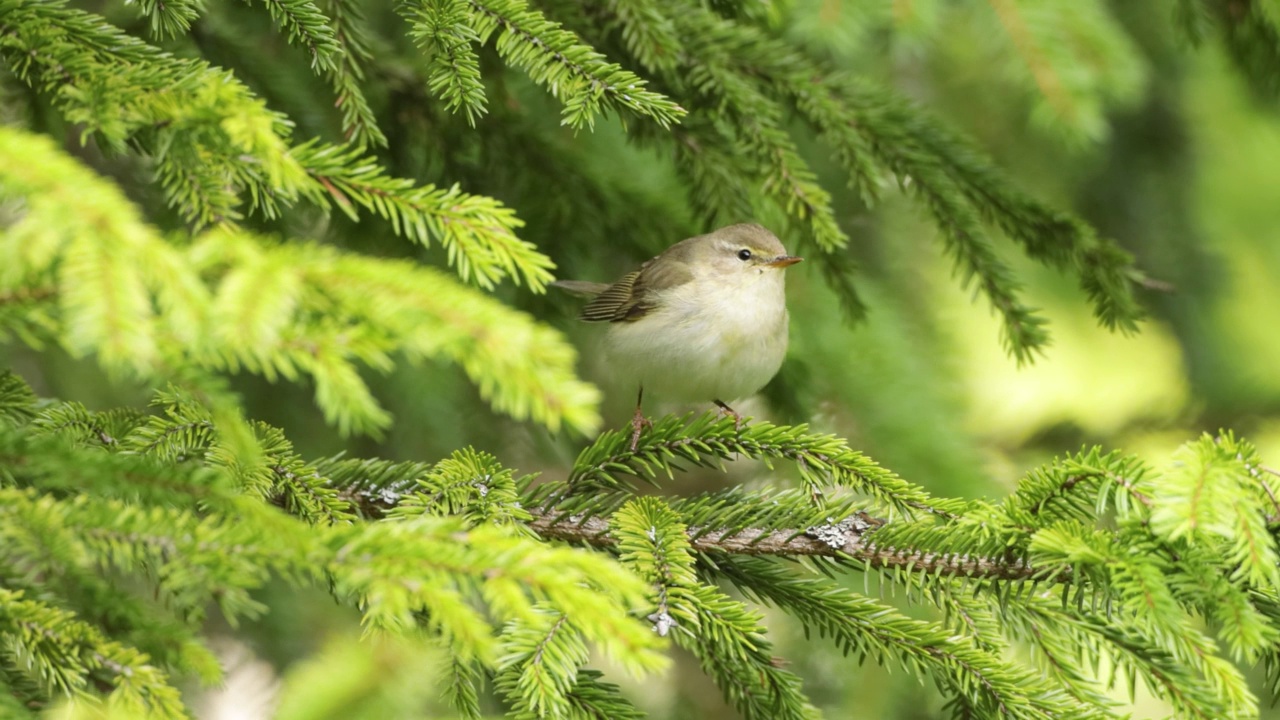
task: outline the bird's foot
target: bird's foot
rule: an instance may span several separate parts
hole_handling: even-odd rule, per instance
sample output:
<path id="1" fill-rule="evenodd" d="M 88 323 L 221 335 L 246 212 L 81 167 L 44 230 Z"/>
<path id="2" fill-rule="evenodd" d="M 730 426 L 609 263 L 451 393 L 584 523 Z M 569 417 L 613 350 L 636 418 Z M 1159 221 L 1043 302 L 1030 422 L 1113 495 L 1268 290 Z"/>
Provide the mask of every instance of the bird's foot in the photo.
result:
<path id="1" fill-rule="evenodd" d="M 649 419 L 645 417 L 641 408 L 637 405 L 631 421 L 632 432 L 630 444 L 630 451 L 634 453 L 638 446 L 638 442 L 644 428 L 652 428 L 653 424 Z"/>
<path id="2" fill-rule="evenodd" d="M 723 401 L 717 399 L 712 401 L 720 410 L 724 416 L 734 418 L 734 423 L 735 431 L 740 431 L 744 421 L 743 417 Z"/>

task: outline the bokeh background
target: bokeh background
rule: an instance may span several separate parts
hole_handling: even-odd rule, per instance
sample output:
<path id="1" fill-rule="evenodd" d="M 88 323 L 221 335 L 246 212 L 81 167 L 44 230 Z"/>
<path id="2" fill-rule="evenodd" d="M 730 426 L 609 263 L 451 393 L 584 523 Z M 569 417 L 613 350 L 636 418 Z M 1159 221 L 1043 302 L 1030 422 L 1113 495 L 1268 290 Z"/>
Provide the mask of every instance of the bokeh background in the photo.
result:
<path id="1" fill-rule="evenodd" d="M 1027 470 L 1057 454 L 1093 445 L 1136 452 L 1158 466 L 1184 441 L 1225 427 L 1252 439 L 1276 466 L 1280 460 L 1280 110 L 1257 76 L 1248 77 L 1211 37 L 1193 44 L 1171 3 L 1160 0 L 797 0 L 772 7 L 776 30 L 853 73 L 894 87 L 963 131 L 1034 195 L 1078 213 L 1133 253 L 1152 282 L 1142 298 L 1151 315 L 1134 336 L 1111 333 L 1096 325 L 1074 279 L 1024 260 L 1010 243 L 1000 247 L 1051 324 L 1053 344 L 1034 364 L 1019 366 L 1001 350 L 996 319 L 954 276 L 933 226 L 909 197 L 892 194 L 872 208 L 847 191 L 841 173 L 799 126 L 795 134 L 835 200 L 870 316 L 850 324 L 811 262 L 788 271 L 793 350 L 781 374 L 746 411 L 839 434 L 877 460 L 939 495 L 1000 496 Z M 369 4 L 370 22 L 386 29 L 369 80 L 370 94 L 392 145 L 384 156 L 392 173 L 499 198 L 528 223 L 521 234 L 556 259 L 562 277 L 610 280 L 682 237 L 708 230 L 692 210 L 672 160 L 630 142 L 622 123 L 607 120 L 589 134 L 559 126 L 557 104 L 486 53 L 486 77 L 500 78 L 490 115 L 473 130 L 426 94 L 422 64 L 388 6 Z M 397 423 L 385 436 L 345 438 L 322 422 L 307 387 L 236 377 L 250 416 L 283 427 L 304 456 L 352 455 L 433 461 L 466 444 L 489 451 L 521 471 L 561 475 L 584 442 L 494 415 L 456 367 L 400 365 L 388 375 L 367 375 Z M 320 670 L 296 662 L 347 664 L 352 684 L 375 683 L 383 704 L 345 710 L 368 717 L 447 717 L 427 681 L 433 661 L 401 645 L 353 644 L 357 619 L 316 597 L 284 597 L 295 590 L 267 588 L 267 602 L 297 609 L 236 628 L 213 626 L 235 671 L 225 689 L 204 693 L 206 717 L 263 717 L 287 673 L 286 693 Z M 337 119 L 324 86 L 248 5 L 212 4 L 189 38 L 171 48 L 229 67 L 297 125 L 296 137 L 337 138 Z M 813 698 L 833 718 L 928 718 L 939 714 L 942 700 L 907 673 L 860 665 L 822 642 L 807 639 L 782 616 L 770 616 L 770 627 Z M 91 363 L 6 344 L 0 357 L 44 393 L 102 408 L 146 402 L 145 390 L 108 382 Z M 39 99 L 5 76 L 4 118 L 65 137 L 68 148 L 120 183 L 153 219 L 180 228 L 140 169 L 82 144 Z M 659 719 L 735 717 L 690 658 L 681 658 L 673 672 L 630 688 L 637 702 Z M 340 217 L 292 215 L 277 221 L 250 220 L 266 233 L 331 241 L 365 253 L 442 261 L 433 251 L 411 247 L 375 221 L 354 225 Z M 601 377 L 590 353 L 598 330 L 574 322 L 577 300 L 507 288 L 504 299 L 570 334 L 584 351 L 583 374 Z M 742 463 L 729 471 L 683 477 L 672 492 L 690 492 L 736 483 L 788 483 L 790 477 Z M 122 3 L 85 3 L 141 36 L 146 30 Z M 606 423 L 621 425 L 633 400 L 629 391 L 608 393 Z M 1162 717 L 1165 709 L 1139 692 L 1137 717 Z M 868 592 L 892 594 L 871 580 Z M 344 688 L 325 688 L 339 703 Z"/>

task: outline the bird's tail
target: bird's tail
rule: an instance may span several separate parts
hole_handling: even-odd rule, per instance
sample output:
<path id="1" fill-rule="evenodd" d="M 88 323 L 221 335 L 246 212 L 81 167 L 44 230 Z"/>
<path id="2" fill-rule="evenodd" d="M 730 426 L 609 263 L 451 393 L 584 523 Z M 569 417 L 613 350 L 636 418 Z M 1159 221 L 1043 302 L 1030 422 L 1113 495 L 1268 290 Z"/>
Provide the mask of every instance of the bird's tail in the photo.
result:
<path id="1" fill-rule="evenodd" d="M 573 294 L 585 297 L 593 297 L 598 295 L 610 287 L 608 284 L 587 281 L 565 280 L 558 280 L 549 284 Z"/>

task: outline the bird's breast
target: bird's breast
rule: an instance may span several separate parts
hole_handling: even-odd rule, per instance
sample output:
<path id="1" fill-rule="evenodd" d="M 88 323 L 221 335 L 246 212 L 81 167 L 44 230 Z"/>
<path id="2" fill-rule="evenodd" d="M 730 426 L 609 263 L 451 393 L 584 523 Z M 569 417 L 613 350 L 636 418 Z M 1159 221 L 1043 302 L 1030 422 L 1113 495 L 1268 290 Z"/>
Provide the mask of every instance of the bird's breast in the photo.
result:
<path id="1" fill-rule="evenodd" d="M 681 321 L 716 335 L 719 342 L 734 345 L 758 342 L 762 337 L 775 335 L 787 322 L 784 287 L 780 273 L 772 273 L 762 277 L 746 274 L 735 282 L 710 282 L 704 279 L 675 289 L 668 307 L 677 313 Z"/>
<path id="2" fill-rule="evenodd" d="M 681 401 L 733 400 L 755 393 L 775 375 L 783 360 L 787 345 L 788 320 L 781 278 L 764 278 L 762 282 L 744 287 L 714 283 L 709 286 L 695 282 L 668 291 L 654 311 L 634 323 L 617 323 L 609 332 L 610 363 L 618 371 L 631 374 L 649 390 Z"/>

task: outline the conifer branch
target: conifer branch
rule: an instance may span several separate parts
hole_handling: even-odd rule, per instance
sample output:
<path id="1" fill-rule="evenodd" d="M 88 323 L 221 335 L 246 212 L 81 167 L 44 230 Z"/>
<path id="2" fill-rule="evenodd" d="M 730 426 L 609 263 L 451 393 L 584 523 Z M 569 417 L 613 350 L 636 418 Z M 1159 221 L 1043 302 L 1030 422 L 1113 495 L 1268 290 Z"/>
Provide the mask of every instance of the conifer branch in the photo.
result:
<path id="1" fill-rule="evenodd" d="M 52 95 L 53 102 L 72 121 L 83 125 L 115 150 L 139 149 L 157 163 L 157 174 L 173 206 L 195 225 L 214 224 L 238 218 L 239 191 L 247 191 L 255 207 L 272 217 L 278 210 L 278 203 L 294 201 L 306 177 L 288 152 L 288 120 L 271 111 L 231 74 L 195 60 L 181 60 L 120 31 L 97 16 L 68 8 L 61 2 L 41 3 L 15 2 L 5 11 L 0 29 L 0 53 L 26 82 Z"/>
<path id="2" fill-rule="evenodd" d="M 715 187 L 718 183 L 755 185 L 754 191 L 774 204 L 785 216 L 807 226 L 809 237 L 821 251 L 830 253 L 844 247 L 849 239 L 835 221 L 829 193 L 818 184 L 815 175 L 799 154 L 793 139 L 783 127 L 783 108 L 768 92 L 768 88 L 740 70 L 740 55 L 756 51 L 735 34 L 733 24 L 698 4 L 671 18 L 683 44 L 683 55 L 688 57 L 680 67 L 668 66 L 663 79 L 693 100 L 695 110 L 727 116 L 731 123 L 713 119 L 691 126 L 699 144 L 685 148 L 697 166 L 722 160 L 747 177 L 732 178 L 727 168 L 705 176 L 695 173 L 693 178 L 709 201 L 726 192 Z M 703 208 L 708 214 L 732 216 L 736 208 L 716 201 Z M 718 157 L 708 155 L 711 142 L 723 147 Z"/>
<path id="3" fill-rule="evenodd" d="M 1231 59 L 1255 92 L 1261 97 L 1273 99 L 1280 94 L 1280 83 L 1274 70 L 1280 63 L 1280 15 L 1269 0 L 1251 0 L 1247 2 L 1232 2 L 1228 0 L 1178 0 L 1175 14 L 1184 33 L 1194 43 L 1201 43 L 1210 32 L 1216 31 L 1220 34 Z"/>
<path id="4" fill-rule="evenodd" d="M 505 657 L 495 679 L 495 689 L 503 693 L 517 714 L 529 717 L 567 717 L 571 707 L 569 697 L 575 680 L 588 660 L 586 644 L 563 613 L 543 609 L 513 623 L 503 631 L 516 643 L 526 648 L 524 652 Z"/>
<path id="5" fill-rule="evenodd" d="M 655 72 L 670 71 L 677 68 L 682 45 L 674 20 L 668 13 L 670 9 L 662 3 L 654 0 L 611 0 L 607 6 L 618 19 L 623 41 L 631 54 L 647 69 Z"/>
<path id="6" fill-rule="evenodd" d="M 612 517 L 613 535 L 619 539 L 621 560 L 652 585 L 658 609 L 649 616 L 658 635 L 668 635 L 699 658 L 704 669 L 718 682 L 727 700 L 736 705 L 748 718 L 813 718 L 814 710 L 799 691 L 799 679 L 781 667 L 769 653 L 771 646 L 763 635 L 760 614 L 727 597 L 718 588 L 699 582 L 694 571 L 694 559 L 679 517 L 658 498 L 648 497 L 633 499 Z"/>
<path id="7" fill-rule="evenodd" d="M 483 677 L 478 663 L 461 661 L 455 658 L 449 664 L 444 693 L 450 705 L 456 709 L 460 717 L 466 720 L 482 720 L 483 716 L 480 706 L 479 685 Z"/>
<path id="8" fill-rule="evenodd" d="M 337 42 L 331 22 L 312 0 L 262 0 L 270 16 L 285 33 L 290 42 L 302 45 L 308 52 L 313 70 L 317 72 L 333 72 L 344 50 Z"/>
<path id="9" fill-rule="evenodd" d="M 412 5 L 405 3 L 398 8 L 412 23 L 411 35 L 417 45 L 429 58 L 428 88 L 444 100 L 446 109 L 453 113 L 462 108 L 469 124 L 474 127 L 476 120 L 486 112 L 486 97 L 479 67 L 479 59 L 473 46 L 482 40 L 472 25 L 470 5 L 464 0 L 424 0 Z"/>
<path id="10" fill-rule="evenodd" d="M 1003 657 L 979 646 L 975 638 L 954 635 L 929 622 L 907 618 L 894 609 L 838 586 L 827 578 L 795 574 L 781 564 L 757 558 L 736 557 L 707 563 L 708 576 L 727 579 L 747 596 L 795 614 L 820 635 L 828 637 L 845 653 L 876 657 L 883 665 L 895 656 L 906 667 L 929 673 L 954 700 L 968 704 L 979 717 L 1070 717 L 1093 718 L 1113 717 L 1103 709 L 1080 703 L 1027 670 L 1011 665 Z"/>
<path id="11" fill-rule="evenodd" d="M 267 508 L 255 494 L 290 508 L 290 498 L 257 491 L 254 468 L 295 481 L 307 468 L 280 455 L 289 449 L 277 430 L 259 431 L 255 457 L 239 454 L 231 444 L 196 433 L 194 446 L 178 439 L 184 431 L 163 435 L 209 413 L 190 398 L 175 393 L 164 397 L 165 417 L 123 419 L 110 448 L 88 449 L 93 439 L 81 439 L 61 406 L 45 407 L 32 417 L 33 395 L 7 375 L 0 382 L 0 466 L 5 469 L 5 486 L 0 489 L 0 574 L 6 585 L 38 587 L 43 597 L 64 589 L 78 603 L 83 596 L 115 603 L 86 617 L 159 649 L 174 667 L 210 674 L 199 655 L 158 643 L 150 634 L 158 624 L 133 617 L 146 610 L 135 598 L 114 590 L 115 576 L 148 576 L 167 613 L 179 614 L 182 628 L 163 630 L 167 643 L 188 636 L 212 598 L 230 619 L 262 609 L 247 594 L 272 574 L 296 584 L 328 585 L 336 597 L 361 609 L 365 623 L 388 631 L 420 626 L 455 651 L 458 663 L 478 663 L 488 672 L 502 672 L 510 658 L 531 657 L 550 686 L 580 674 L 585 686 L 566 693 L 562 702 L 618 704 L 617 690 L 589 672 L 560 672 L 565 648 L 527 646 L 519 632 L 505 632 L 541 612 L 560 619 L 564 638 L 578 644 L 584 659 L 588 642 L 634 673 L 648 673 L 664 664 L 660 641 L 627 614 L 641 601 L 642 585 L 614 561 L 598 554 L 547 546 L 528 535 L 482 521 L 472 528 L 462 519 L 407 513 L 380 523 L 335 522 L 319 517 L 311 526 Z M 66 672 L 68 682 L 47 686 L 38 697 L 87 691 L 109 695 L 115 683 L 84 652 L 62 653 L 58 647 L 29 643 L 21 647 L 31 658 L 24 669 L 12 667 L 0 656 L 0 677 L 50 678 Z M 159 675 L 103 648 L 97 654 L 120 665 L 136 684 L 129 687 L 138 698 L 176 696 Z M 20 627 L 11 626 L 12 606 L 0 591 L 0 636 L 10 648 L 28 626 L 51 637 L 61 620 L 43 615 Z M 140 504 L 133 502 L 152 479 L 139 477 L 139 470 L 171 473 L 165 492 Z M 493 459 L 471 454 L 440 470 L 440 476 L 493 465 Z M 514 480 L 499 470 L 492 499 L 502 501 L 504 484 L 514 497 Z M 237 476 L 237 493 L 217 483 L 210 467 Z M 101 419 L 73 407 L 68 414 L 86 423 Z M 111 695 L 141 707 L 156 701 Z M 79 662 L 99 685 L 84 684 Z M 164 493 L 187 498 L 178 508 Z M 70 476 L 75 479 L 75 493 L 64 493 Z M 198 479 L 211 483 L 204 493 L 198 489 Z M 168 456 L 184 445 L 186 457 Z"/>
<path id="12" fill-rule="evenodd" d="M 807 425 L 783 426 L 761 421 L 738 423 L 713 411 L 699 415 L 665 416 L 642 435 L 633 450 L 629 434 L 619 431 L 606 431 L 580 453 L 569 476 L 566 495 L 601 488 L 627 487 L 627 475 L 655 485 L 660 475 L 671 478 L 682 462 L 711 467 L 740 456 L 762 459 L 785 459 L 794 462 L 806 487 L 815 499 L 821 498 L 827 485 L 854 488 L 875 498 L 886 507 L 909 516 L 918 513 L 948 517 L 953 513 L 954 504 L 934 501 L 927 492 L 888 471 L 834 436 L 809 432 Z"/>
<path id="13" fill-rule="evenodd" d="M 1003 336 L 1008 352 L 1021 361 L 1029 361 L 1047 341 L 1042 319 L 1019 299 L 1021 287 L 1005 263 L 997 256 L 981 220 L 986 219 L 1023 244 L 1029 255 L 1060 266 L 1076 252 L 1082 258 L 1078 266 L 1084 285 L 1098 285 L 1096 312 L 1129 329 L 1138 313 L 1126 281 L 1114 282 L 1111 265 L 1083 261 L 1097 240 L 1082 222 L 1050 209 L 1022 194 L 959 138 L 954 137 L 922 111 L 880 89 L 842 77 L 819 79 L 810 93 L 795 97 L 827 141 L 838 147 L 855 187 L 872 198 L 876 192 L 866 154 L 895 175 L 904 192 L 919 199 L 943 232 L 943 240 L 965 285 L 976 283 L 1003 319 Z"/>
<path id="14" fill-rule="evenodd" d="M 188 32 L 193 22 L 199 17 L 200 7 L 198 0 L 138 0 L 138 10 L 149 18 L 153 35 L 160 39 L 179 36 Z"/>
<path id="15" fill-rule="evenodd" d="M 1071 571 L 1059 571 L 1048 575 L 1042 570 L 1020 560 L 970 556 L 877 546 L 873 538 L 874 530 L 888 521 L 867 517 L 853 517 L 827 527 L 771 531 L 748 528 L 737 530 L 712 530 L 692 526 L 687 531 L 689 546 L 701 552 L 722 553 L 731 555 L 797 557 L 823 557 L 852 562 L 873 569 L 902 570 L 932 575 L 990 580 L 1032 580 L 1068 584 L 1074 581 Z M 543 537 L 599 547 L 614 547 L 618 541 L 610 535 L 609 522 L 597 517 L 579 518 L 536 509 L 530 511 L 532 518 L 528 525 Z"/>
<path id="16" fill-rule="evenodd" d="M 35 407 L 37 400 L 36 395 L 24 381 L 11 371 L 7 370 L 0 372 L 0 426 L 6 425 L 11 426 L 25 425 L 35 419 L 36 415 Z"/>
<path id="17" fill-rule="evenodd" d="M 128 75 L 123 91 L 131 94 L 117 107 L 68 105 L 68 112 L 122 146 L 130 140 L 155 149 L 158 177 L 175 205 L 195 224 L 219 224 L 239 219 L 240 189 L 247 190 L 253 206 L 272 217 L 302 194 L 327 207 L 331 202 L 354 218 L 354 202 L 388 219 L 396 232 L 424 245 L 433 237 L 443 244 L 462 277 L 486 287 L 507 276 L 522 278 L 537 291 L 550 281 L 551 260 L 512 234 L 521 224 L 511 211 L 492 199 L 465 194 L 456 187 L 444 190 L 389 177 L 358 148 L 340 148 L 310 143 L 290 148 L 284 117 L 271 113 L 236 80 L 195 63 L 179 61 L 104 24 L 95 24 L 87 14 L 65 11 L 15 18 L 15 34 L 37 20 L 61 22 L 69 43 L 46 45 L 34 37 L 24 40 L 44 70 L 70 82 L 119 82 L 118 74 Z M 32 63 L 28 56 L 18 56 L 23 68 Z"/>
<path id="18" fill-rule="evenodd" d="M 736 489 L 670 501 L 603 484 L 569 480 L 534 485 L 483 453 L 465 450 L 435 464 L 335 459 L 308 464 L 296 457 L 279 431 L 256 425 L 247 454 L 223 438 L 226 428 L 192 397 L 176 391 L 160 395 L 163 416 L 126 412 L 92 413 L 75 404 L 42 404 L 12 376 L 0 378 L 0 464 L 12 475 L 0 493 L 0 546 L 24 568 L 15 587 L 57 589 L 31 573 L 58 574 L 60 587 L 114 604 L 84 615 L 84 623 L 108 617 L 140 644 L 171 658 L 186 630 L 164 630 L 133 617 L 144 609 L 93 572 L 102 563 L 122 573 L 153 572 L 164 604 L 197 621 L 212 592 L 229 618 L 259 611 L 250 594 L 271 573 L 302 584 L 327 578 L 340 599 L 360 604 L 367 624 L 390 632 L 421 626 L 451 649 L 454 693 L 464 707 L 474 707 L 475 673 L 491 673 L 512 707 L 530 713 L 566 714 L 586 703 L 634 715 L 614 688 L 585 667 L 589 642 L 640 673 L 657 667 L 664 635 L 690 651 L 747 718 L 810 717 L 799 680 L 774 658 L 758 610 L 724 594 L 714 582 L 727 579 L 759 603 L 777 606 L 848 652 L 902 665 L 935 678 L 953 704 L 985 717 L 1110 717 L 1110 704 L 1097 693 L 1108 680 L 1089 677 L 1081 665 L 1113 664 L 1133 682 L 1140 676 L 1187 717 L 1237 717 L 1257 704 L 1242 676 L 1195 617 L 1210 617 L 1237 658 L 1266 659 L 1279 638 L 1280 601 L 1263 544 L 1274 543 L 1273 529 L 1252 530 L 1271 506 L 1254 448 L 1226 433 L 1187 444 L 1161 475 L 1131 457 L 1091 450 L 1067 456 L 1032 472 L 1005 502 L 928 502 L 945 512 L 879 519 L 857 508 L 867 501 L 833 492 Z M 729 447 L 764 457 L 792 458 L 784 449 L 824 455 L 827 475 L 810 480 L 830 490 L 846 485 L 835 468 L 861 467 L 830 438 L 761 423 L 754 434 L 708 416 L 659 420 L 644 465 L 624 458 L 596 465 L 615 451 L 609 438 L 579 458 L 582 472 L 647 475 L 674 471 L 676 459 L 702 464 L 722 462 Z M 780 560 L 807 559 L 818 572 L 847 567 L 871 570 L 953 615 L 945 625 L 914 620 Z M 1029 641 L 1052 670 L 1042 677 L 1006 660 L 1006 637 Z M 682 430 L 697 449 L 654 454 L 670 429 Z M 597 554 L 545 543 L 546 539 L 603 549 Z M 288 509 L 307 523 L 269 511 L 263 500 Z M 622 609 L 647 617 L 653 629 L 625 618 Z M 172 664 L 199 669 L 199 655 Z"/>
<path id="19" fill-rule="evenodd" d="M 697 526 L 690 526 L 686 532 L 688 545 L 698 551 L 733 555 L 828 558 L 876 569 L 903 570 L 931 575 L 993 580 L 1030 580 L 1067 584 L 1074 582 L 1073 572 L 1063 569 L 1048 573 L 1021 560 L 924 551 L 876 545 L 873 538 L 874 531 L 892 522 L 860 513 L 828 525 L 799 528 L 767 530 L 752 528 L 721 529 Z M 618 539 L 612 536 L 609 520 L 598 516 L 574 516 L 553 507 L 523 508 L 528 517 L 524 522 L 538 535 L 550 539 L 605 548 L 617 547 Z M 393 490 L 354 487 L 339 490 L 339 497 L 357 506 L 365 517 L 378 518 L 399 508 L 406 497 Z"/>
<path id="20" fill-rule="evenodd" d="M 646 81 L 606 59 L 592 48 L 581 43 L 577 37 L 520 0 L 466 0 L 472 14 L 471 26 L 481 43 L 497 32 L 496 48 L 508 63 L 525 71 L 535 83 L 545 86 L 564 102 L 563 122 L 575 128 L 592 127 L 596 116 L 606 108 L 627 109 L 638 115 L 651 118 L 664 128 L 681 119 L 687 111 L 663 95 L 646 89 Z"/>
<path id="21" fill-rule="evenodd" d="M 0 194 L 32 200 L 28 210 L 0 241 L 0 291 L 26 296 L 53 279 L 57 287 L 57 317 L 41 329 L 77 356 L 95 353 L 109 370 L 168 380 L 167 367 L 195 365 L 208 370 L 257 372 L 270 378 L 309 375 L 316 381 L 317 400 L 328 417 L 344 431 L 375 432 L 390 421 L 357 372 L 358 363 L 385 370 L 394 351 L 416 358 L 441 357 L 457 360 L 498 410 L 556 427 L 591 429 L 597 422 L 595 389 L 574 376 L 575 351 L 557 332 L 436 270 L 408 263 L 360 257 L 313 245 L 283 245 L 232 230 L 209 232 L 181 251 L 161 238 L 117 189 L 54 147 L 46 138 L 0 128 L 0 173 Z M 346 151 L 308 146 L 297 153 L 311 173 L 331 178 L 337 193 L 388 215 L 405 233 L 424 240 L 434 232 L 454 255 L 457 267 L 484 285 L 511 274 L 539 288 L 550 278 L 548 258 L 509 232 L 519 221 L 497 202 L 451 189 L 413 188 L 409 182 L 386 178 L 375 165 L 355 170 L 332 162 Z"/>
<path id="22" fill-rule="evenodd" d="M 336 45 L 342 49 L 337 60 L 327 74 L 335 95 L 335 104 L 342 112 L 342 125 L 345 140 L 358 147 L 386 147 L 388 142 L 362 89 L 366 79 L 364 65 L 372 59 L 369 34 L 360 4 L 351 0 L 325 0 Z"/>
<path id="23" fill-rule="evenodd" d="M 1031 121 L 1055 131 L 1070 141 L 1096 142 L 1105 138 L 1108 131 L 1106 115 L 1109 106 L 1134 101 L 1141 93 L 1146 69 L 1140 52 L 1106 4 L 1092 0 L 1080 2 L 1025 2 L 1021 0 L 991 0 L 990 5 L 1019 62 L 1023 83 L 1033 94 L 1035 101 L 1031 113 Z"/>
<path id="24" fill-rule="evenodd" d="M 1018 52 L 1022 55 L 1031 74 L 1044 97 L 1064 118 L 1074 115 L 1073 102 L 1064 90 L 1062 78 L 1045 56 L 1043 49 L 1038 46 L 1036 38 L 1028 31 L 1027 22 L 1022 16 L 1016 0 L 988 0 Z"/>
<path id="25" fill-rule="evenodd" d="M 164 671 L 148 663 L 146 658 L 135 650 L 107 640 L 97 628 L 78 619 L 73 614 L 24 597 L 23 593 L 0 588 L 0 632 L 10 645 L 5 655 L 26 661 L 26 667 L 3 661 L 3 674 L 16 673 L 42 685 L 48 695 L 75 694 L 91 689 L 103 694 L 115 705 L 131 708 L 155 717 L 180 719 L 188 717 L 180 695 L 170 683 Z"/>
<path id="26" fill-rule="evenodd" d="M 645 720 L 648 716 L 633 705 L 616 684 L 602 681 L 603 673 L 597 670 L 584 669 L 580 670 L 566 699 L 575 717 L 579 717 L 589 720 Z"/>
<path id="27" fill-rule="evenodd" d="M 315 200 L 327 206 L 331 203 L 353 219 L 357 219 L 356 204 L 389 220 L 396 233 L 425 246 L 434 239 L 446 249 L 449 262 L 463 279 L 489 289 L 506 277 L 525 282 L 534 292 L 541 292 L 552 279 L 553 262 L 533 245 L 516 237 L 514 231 L 523 225 L 511 210 L 492 198 L 464 193 L 456 185 L 445 190 L 431 185 L 416 186 L 412 181 L 388 176 L 382 168 L 359 149 L 310 143 L 293 149 L 293 156 L 319 185 L 312 193 Z"/>

